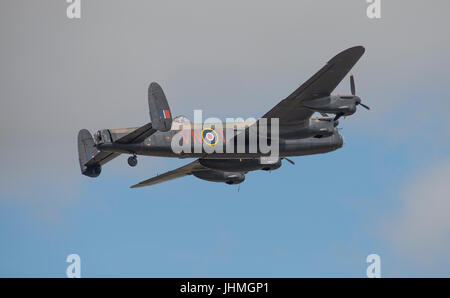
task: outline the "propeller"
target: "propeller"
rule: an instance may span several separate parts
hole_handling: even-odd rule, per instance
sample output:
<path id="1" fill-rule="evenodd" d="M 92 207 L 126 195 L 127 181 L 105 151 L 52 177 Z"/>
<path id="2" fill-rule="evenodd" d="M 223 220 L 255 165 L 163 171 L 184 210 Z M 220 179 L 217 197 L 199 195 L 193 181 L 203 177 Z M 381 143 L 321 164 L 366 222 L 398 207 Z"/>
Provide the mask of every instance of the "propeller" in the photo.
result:
<path id="1" fill-rule="evenodd" d="M 350 82 L 351 94 L 354 96 L 356 96 L 356 91 L 354 78 L 353 74 L 350 74 Z M 357 102 L 356 100 L 356 105 L 360 105 L 367 109 L 368 110 L 370 110 L 370 107 L 360 102 L 362 101 L 358 98 Z"/>
<path id="2" fill-rule="evenodd" d="M 282 159 L 284 159 L 293 165 L 295 165 L 295 162 L 290 159 L 289 159 L 285 157 Z"/>
<path id="3" fill-rule="evenodd" d="M 370 110 L 370 107 L 366 106 L 368 105 L 362 104 L 360 101 L 359 105 L 360 105 L 367 109 L 368 110 Z"/>
<path id="4" fill-rule="evenodd" d="M 355 96 L 356 94 L 355 85 L 354 78 L 353 74 L 350 74 L 350 80 L 351 94 Z"/>

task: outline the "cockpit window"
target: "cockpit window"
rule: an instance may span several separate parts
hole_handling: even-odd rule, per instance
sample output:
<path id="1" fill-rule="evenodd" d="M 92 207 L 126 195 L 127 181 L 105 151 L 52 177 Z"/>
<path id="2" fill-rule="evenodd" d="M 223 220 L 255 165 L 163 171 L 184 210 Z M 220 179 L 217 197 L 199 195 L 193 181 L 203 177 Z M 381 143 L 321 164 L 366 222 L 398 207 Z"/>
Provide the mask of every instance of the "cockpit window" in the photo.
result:
<path id="1" fill-rule="evenodd" d="M 183 116 L 178 116 L 174 118 L 172 122 L 172 125 L 171 129 L 174 130 L 179 130 L 185 128 L 183 129 L 187 129 L 191 123 L 191 122 L 187 117 Z"/>
<path id="2" fill-rule="evenodd" d="M 174 122 L 182 124 L 185 123 L 189 123 L 191 122 L 187 117 L 180 115 L 182 116 L 178 116 L 173 119 L 173 123 Z"/>

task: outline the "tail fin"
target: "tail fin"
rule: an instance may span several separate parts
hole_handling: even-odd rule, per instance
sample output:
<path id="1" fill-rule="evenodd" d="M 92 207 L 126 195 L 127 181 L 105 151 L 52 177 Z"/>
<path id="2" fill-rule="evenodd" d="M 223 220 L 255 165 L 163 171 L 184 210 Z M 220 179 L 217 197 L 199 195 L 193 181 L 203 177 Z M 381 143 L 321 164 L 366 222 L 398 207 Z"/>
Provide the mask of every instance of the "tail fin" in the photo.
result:
<path id="1" fill-rule="evenodd" d="M 78 147 L 79 161 L 82 174 L 91 177 L 96 177 L 100 175 L 101 171 L 101 165 L 98 163 L 93 163 L 88 165 L 89 161 L 94 158 L 99 151 L 97 149 L 93 138 L 89 131 L 85 129 L 79 130 L 78 139 Z"/>
<path id="2" fill-rule="evenodd" d="M 172 122 L 172 118 L 169 106 L 165 95 L 160 85 L 156 82 L 152 82 L 149 87 L 148 92 L 148 99 L 149 111 L 153 128 L 157 130 L 163 132 L 168 132 L 171 128 Z"/>

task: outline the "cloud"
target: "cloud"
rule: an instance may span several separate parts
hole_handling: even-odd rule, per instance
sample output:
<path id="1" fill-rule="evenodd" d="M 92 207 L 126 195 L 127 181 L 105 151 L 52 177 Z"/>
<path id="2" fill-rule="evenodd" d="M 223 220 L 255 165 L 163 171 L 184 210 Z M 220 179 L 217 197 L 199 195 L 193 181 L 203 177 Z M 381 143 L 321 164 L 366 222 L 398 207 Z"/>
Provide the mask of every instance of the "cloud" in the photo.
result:
<path id="1" fill-rule="evenodd" d="M 450 160 L 446 160 L 438 163 L 431 167 L 418 173 L 404 184 L 401 191 L 401 206 L 390 217 L 384 224 L 383 232 L 391 242 L 398 253 L 409 260 L 413 260 L 415 264 L 426 266 L 433 266 L 441 262 L 450 263 L 450 225 Z"/>

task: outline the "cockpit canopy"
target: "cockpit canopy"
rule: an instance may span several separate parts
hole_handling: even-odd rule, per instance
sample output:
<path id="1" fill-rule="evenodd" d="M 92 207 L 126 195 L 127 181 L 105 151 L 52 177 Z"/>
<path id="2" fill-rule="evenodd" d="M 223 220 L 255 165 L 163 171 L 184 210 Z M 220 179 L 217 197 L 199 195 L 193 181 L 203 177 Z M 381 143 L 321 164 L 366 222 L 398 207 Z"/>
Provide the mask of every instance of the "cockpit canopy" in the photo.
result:
<path id="1" fill-rule="evenodd" d="M 174 118 L 172 122 L 172 126 L 171 129 L 174 130 L 178 130 L 182 129 L 183 125 L 187 126 L 187 125 L 191 124 L 191 121 L 186 117 L 182 115 L 179 115 Z"/>
<path id="2" fill-rule="evenodd" d="M 182 115 L 178 115 L 180 116 L 176 116 L 173 120 L 173 122 L 180 123 L 190 123 L 191 121 L 186 117 Z"/>

